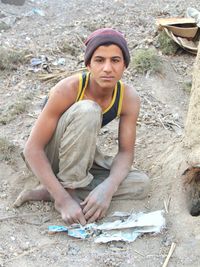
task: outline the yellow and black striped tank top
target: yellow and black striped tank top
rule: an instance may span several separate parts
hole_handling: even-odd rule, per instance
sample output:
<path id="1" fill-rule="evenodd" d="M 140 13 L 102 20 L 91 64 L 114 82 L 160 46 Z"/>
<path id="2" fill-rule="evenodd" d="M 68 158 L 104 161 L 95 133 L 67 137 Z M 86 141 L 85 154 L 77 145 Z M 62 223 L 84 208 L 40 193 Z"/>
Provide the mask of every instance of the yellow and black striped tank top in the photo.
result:
<path id="1" fill-rule="evenodd" d="M 123 98 L 124 92 L 124 86 L 120 79 L 116 85 L 114 91 L 111 103 L 110 103 L 109 107 L 104 110 L 103 113 L 102 127 L 104 126 L 120 115 L 121 111 Z M 83 99 L 84 97 L 84 93 L 89 81 L 90 73 L 86 72 L 82 72 L 84 73 L 79 74 L 79 87 L 77 96 L 76 101 L 77 102 Z"/>

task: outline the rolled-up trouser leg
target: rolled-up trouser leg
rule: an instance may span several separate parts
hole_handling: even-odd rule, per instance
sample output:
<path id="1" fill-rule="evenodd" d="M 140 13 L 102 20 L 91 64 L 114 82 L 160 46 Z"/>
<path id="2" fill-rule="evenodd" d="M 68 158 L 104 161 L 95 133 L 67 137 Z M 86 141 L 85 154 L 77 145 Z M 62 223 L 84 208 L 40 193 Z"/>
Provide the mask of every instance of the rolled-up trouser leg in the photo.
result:
<path id="1" fill-rule="evenodd" d="M 116 193 L 114 194 L 113 199 L 120 200 L 137 200 L 145 198 L 148 195 L 150 186 L 149 177 L 144 173 L 140 171 L 135 169 L 135 170 L 130 171 L 126 178 L 124 180 L 120 185 Z M 106 179 L 109 175 L 109 170 L 94 164 L 90 172 L 94 177 L 94 178 L 91 182 L 87 187 L 76 190 L 78 195 L 81 199 L 85 199 L 85 198 L 92 190 Z"/>
<path id="2" fill-rule="evenodd" d="M 65 188 L 81 188 L 87 186 L 92 181 L 93 177 L 89 172 L 89 171 L 92 166 L 94 159 L 96 147 L 97 136 L 101 126 L 102 118 L 102 112 L 100 106 L 96 103 L 90 100 L 83 100 L 72 105 L 60 118 L 55 132 L 51 140 L 45 150 L 53 170 L 59 180 Z"/>

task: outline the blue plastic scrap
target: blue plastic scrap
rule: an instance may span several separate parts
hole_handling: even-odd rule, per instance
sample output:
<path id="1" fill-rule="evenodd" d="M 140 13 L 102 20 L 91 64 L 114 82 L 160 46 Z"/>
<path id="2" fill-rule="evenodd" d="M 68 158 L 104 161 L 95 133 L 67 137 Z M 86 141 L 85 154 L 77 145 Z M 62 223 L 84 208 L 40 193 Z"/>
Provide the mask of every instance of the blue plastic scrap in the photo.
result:
<path id="1" fill-rule="evenodd" d="M 89 237 L 89 235 L 85 229 L 80 227 L 79 225 L 79 228 L 68 228 L 64 226 L 51 225 L 53 226 L 49 226 L 48 229 L 49 233 L 52 233 L 65 232 L 70 236 L 72 237 L 84 239 Z"/>

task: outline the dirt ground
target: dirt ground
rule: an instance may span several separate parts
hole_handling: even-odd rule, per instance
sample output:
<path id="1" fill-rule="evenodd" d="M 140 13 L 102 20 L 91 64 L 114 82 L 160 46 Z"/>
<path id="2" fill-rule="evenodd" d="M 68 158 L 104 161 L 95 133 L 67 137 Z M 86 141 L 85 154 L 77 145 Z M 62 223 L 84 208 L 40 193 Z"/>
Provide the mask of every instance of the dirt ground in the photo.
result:
<path id="1" fill-rule="evenodd" d="M 168 266 L 188 266 L 195 267 L 200 266 L 199 252 L 200 242 L 200 223 L 199 218 L 190 216 L 187 210 L 181 183 L 181 174 L 186 167 L 183 163 L 185 155 L 174 156 L 184 135 L 184 122 L 186 117 L 189 98 L 189 92 L 185 89 L 187 84 L 191 82 L 193 64 L 196 57 L 181 50 L 175 56 L 163 56 L 158 47 L 155 19 L 161 17 L 184 16 L 188 5 L 187 1 L 179 0 L 158 0 L 154 1 L 142 0 L 113 0 L 109 1 L 85 0 L 68 1 L 60 0 L 27 0 L 24 6 L 7 5 L 0 2 L 0 23 L 3 19 L 8 27 L 0 31 L 0 47 L 19 51 L 28 50 L 27 62 L 18 66 L 13 71 L 5 70 L 0 72 L 0 112 L 1 126 L 0 137 L 3 143 L 7 139 L 13 145 L 3 149 L 1 144 L 0 158 L 0 266 L 26 267 L 37 266 L 113 266 L 119 267 L 162 266 L 173 241 L 177 245 Z M 168 210 L 165 214 L 166 220 L 166 228 L 159 235 L 145 235 L 130 244 L 119 242 L 111 243 L 104 245 L 95 244 L 92 240 L 83 241 L 70 238 L 63 234 L 49 235 L 47 231 L 49 225 L 58 224 L 63 224 L 52 203 L 35 202 L 26 204 L 17 209 L 12 206 L 15 199 L 24 186 L 31 187 L 38 182 L 31 176 L 19 155 L 26 141 L 35 120 L 40 111 L 42 100 L 55 82 L 44 82 L 40 80 L 38 75 L 48 66 L 55 72 L 56 68 L 71 71 L 84 67 L 83 62 L 83 45 L 82 40 L 92 31 L 100 27 L 114 27 L 124 32 L 127 38 L 132 56 L 138 48 L 156 47 L 158 53 L 163 60 L 162 71 L 158 76 L 148 73 L 144 75 L 139 74 L 130 66 L 124 76 L 124 80 L 136 88 L 141 97 L 142 105 L 138 122 L 136 148 L 134 165 L 147 173 L 151 180 L 151 190 L 147 199 L 140 201 L 113 202 L 109 211 L 141 211 L 148 212 L 165 208 L 164 202 L 168 204 Z M 117 120 L 103 128 L 99 136 L 99 144 L 103 152 L 111 155 L 115 154 L 117 147 Z M 46 65 L 35 67 L 31 66 L 30 59 L 43 56 L 48 58 Z M 24 104 L 21 112 L 11 118 L 9 117 L 14 105 L 19 105 Z M 198 9 L 198 0 L 190 0 L 190 6 Z"/>

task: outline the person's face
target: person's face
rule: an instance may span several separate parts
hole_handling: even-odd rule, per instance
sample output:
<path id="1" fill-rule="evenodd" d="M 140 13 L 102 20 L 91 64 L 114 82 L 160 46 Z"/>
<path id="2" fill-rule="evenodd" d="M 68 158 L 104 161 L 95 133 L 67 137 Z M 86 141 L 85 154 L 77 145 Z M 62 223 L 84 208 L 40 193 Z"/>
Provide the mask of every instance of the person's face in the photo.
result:
<path id="1" fill-rule="evenodd" d="M 90 62 L 87 67 L 91 74 L 91 78 L 95 80 L 95 81 L 99 86 L 104 88 L 107 87 L 114 87 L 118 80 L 120 80 L 125 69 L 125 65 L 123 55 L 121 49 L 116 45 L 110 45 L 108 46 L 100 46 L 96 49 L 91 58 Z"/>

